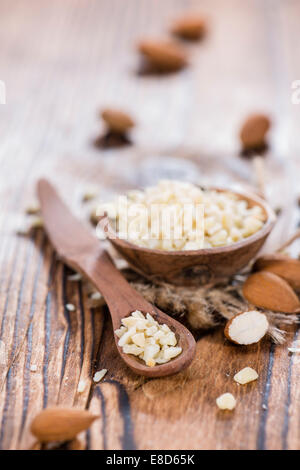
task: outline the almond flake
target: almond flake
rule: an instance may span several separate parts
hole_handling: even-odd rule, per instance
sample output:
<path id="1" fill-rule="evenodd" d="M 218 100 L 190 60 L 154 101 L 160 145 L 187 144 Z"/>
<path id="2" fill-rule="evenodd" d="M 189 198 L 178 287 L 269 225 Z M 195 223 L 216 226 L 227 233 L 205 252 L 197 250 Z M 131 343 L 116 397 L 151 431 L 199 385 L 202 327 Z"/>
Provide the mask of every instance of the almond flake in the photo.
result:
<path id="1" fill-rule="evenodd" d="M 240 131 L 240 138 L 244 149 L 253 149 L 261 147 L 265 144 L 265 136 L 271 125 L 269 117 L 263 114 L 252 114 L 246 119 Z"/>
<path id="2" fill-rule="evenodd" d="M 157 40 L 150 39 L 141 41 L 138 46 L 139 51 L 155 68 L 166 71 L 174 71 L 182 68 L 187 65 L 187 58 L 185 50 L 179 45 L 175 42 L 171 41 Z"/>
<path id="3" fill-rule="evenodd" d="M 180 355 L 182 351 L 182 347 L 176 347 L 177 341 L 175 334 L 166 324 L 160 324 L 148 313 L 146 313 L 146 319 L 143 313 L 137 310 L 132 312 L 130 316 L 124 317 L 121 321 L 122 325 L 119 329 L 115 330 L 115 334 L 119 338 L 118 345 L 123 348 L 123 352 L 127 354 L 132 354 L 137 356 L 145 362 L 148 367 L 153 367 L 157 364 L 163 364 Z"/>
<path id="4" fill-rule="evenodd" d="M 79 393 L 83 393 L 83 392 L 85 389 L 86 384 L 85 380 L 80 380 L 78 384 L 77 391 Z"/>
<path id="5" fill-rule="evenodd" d="M 120 110 L 109 108 L 105 108 L 101 114 L 104 121 L 108 127 L 112 132 L 120 133 L 121 134 L 125 133 L 134 126 L 134 122 L 130 115 Z"/>

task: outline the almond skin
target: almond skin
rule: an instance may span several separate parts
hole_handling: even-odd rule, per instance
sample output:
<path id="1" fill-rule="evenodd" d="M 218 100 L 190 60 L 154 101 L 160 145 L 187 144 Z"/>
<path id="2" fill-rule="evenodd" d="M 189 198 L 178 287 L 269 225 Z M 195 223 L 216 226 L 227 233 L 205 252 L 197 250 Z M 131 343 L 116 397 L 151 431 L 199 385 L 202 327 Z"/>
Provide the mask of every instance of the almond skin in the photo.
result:
<path id="1" fill-rule="evenodd" d="M 253 271 L 265 271 L 273 273 L 279 276 L 289 283 L 292 288 L 297 290 L 300 289 L 300 260 L 290 258 L 290 257 L 280 254 L 271 254 L 269 255 L 264 255 L 258 258 L 255 263 L 253 267 Z"/>
<path id="2" fill-rule="evenodd" d="M 138 49 L 141 54 L 150 62 L 152 66 L 159 70 L 166 71 L 174 71 L 183 68 L 187 63 L 187 59 L 185 51 L 178 45 L 169 41 L 155 40 L 142 40 L 138 45 Z"/>
<path id="3" fill-rule="evenodd" d="M 257 114 L 249 115 L 245 121 L 240 131 L 240 139 L 242 143 L 244 149 L 255 149 L 261 147 L 265 145 L 265 140 L 266 134 L 270 128 L 271 124 L 269 117 L 263 114 Z"/>
<path id="4" fill-rule="evenodd" d="M 273 273 L 264 271 L 260 271 L 249 276 L 243 286 L 243 294 L 247 301 L 256 306 L 259 307 L 274 311 L 286 313 L 296 313 L 300 311 L 300 303 L 298 297 L 286 281 Z"/>
<path id="5" fill-rule="evenodd" d="M 102 111 L 101 115 L 107 126 L 112 132 L 123 134 L 133 127 L 135 124 L 132 118 L 126 113 L 120 110 L 109 108 L 107 108 Z"/>
<path id="6" fill-rule="evenodd" d="M 73 408 L 69 408 L 51 407 L 53 408 L 48 408 L 39 413 L 33 420 L 31 426 L 31 432 L 40 442 L 63 441 L 73 440 L 79 432 L 87 429 L 98 416 L 93 415 L 89 411 Z"/>
<path id="7" fill-rule="evenodd" d="M 200 14 L 195 13 L 195 14 L 190 13 L 182 16 L 176 19 L 171 26 L 171 33 L 184 39 L 192 40 L 196 40 L 201 38 L 205 35 L 206 31 L 206 22 L 204 17 Z"/>

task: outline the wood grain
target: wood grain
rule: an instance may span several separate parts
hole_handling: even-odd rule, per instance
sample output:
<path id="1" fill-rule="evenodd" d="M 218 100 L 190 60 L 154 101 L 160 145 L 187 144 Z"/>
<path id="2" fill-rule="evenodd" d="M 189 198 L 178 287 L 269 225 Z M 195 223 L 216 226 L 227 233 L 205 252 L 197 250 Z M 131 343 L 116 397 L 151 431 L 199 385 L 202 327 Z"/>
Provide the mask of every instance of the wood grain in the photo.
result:
<path id="1" fill-rule="evenodd" d="M 6 82 L 7 104 L 0 106 L 1 132 L 0 163 L 0 265 L 0 449 L 29 448 L 34 440 L 28 430 L 31 419 L 41 408 L 51 404 L 72 405 L 99 412 L 101 417 L 82 438 L 88 449 L 300 449 L 299 357 L 287 353 L 287 346 L 300 339 L 297 327 L 290 328 L 286 346 L 274 346 L 267 342 L 245 349 L 229 345 L 218 330 L 198 337 L 196 359 L 184 373 L 169 379 L 143 380 L 123 366 L 112 343 L 112 330 L 106 310 L 90 308 L 82 283 L 68 281 L 69 270 L 57 259 L 42 230 L 24 238 L 16 235 L 16 226 L 26 224 L 24 209 L 34 199 L 34 184 L 41 175 L 54 181 L 76 214 L 82 214 L 84 210 L 80 203 L 82 191 L 89 183 L 98 184 L 101 196 L 152 182 L 165 174 L 218 185 L 236 181 L 252 185 L 251 164 L 239 158 L 238 128 L 248 112 L 261 111 L 271 114 L 274 125 L 266 161 L 266 193 L 273 206 L 284 209 L 269 246 L 280 245 L 300 219 L 293 202 L 299 190 L 295 176 L 299 167 L 299 106 L 291 105 L 291 82 L 300 78 L 299 43 L 299 2 L 295 0 L 277 1 L 204 0 L 200 1 L 160 0 L 72 0 L 44 2 L 37 0 L 0 0 L 0 79 Z M 170 20 L 189 7 L 200 9 L 209 17 L 207 37 L 199 44 L 183 44 L 189 51 L 191 65 L 178 73 L 166 76 L 138 75 L 139 63 L 135 47 L 137 40 L 149 36 L 165 36 Z M 134 145 L 100 151 L 93 143 L 103 131 L 98 110 L 107 106 L 127 110 L 138 124 L 131 134 Z M 233 373 L 247 365 L 254 367 L 260 375 L 258 382 L 242 387 L 232 382 Z M 215 398 L 226 390 L 236 394 L 238 405 L 233 413 L 220 413 L 215 406 Z M 106 367 L 109 371 L 103 383 L 92 385 L 92 372 Z M 76 392 L 79 379 L 88 381 L 83 395 Z M 74 313 L 64 309 L 67 301 L 77 306 Z M 30 372 L 30 364 L 37 364 L 37 372 Z M 295 252 L 299 251 L 299 243 L 295 242 Z"/>

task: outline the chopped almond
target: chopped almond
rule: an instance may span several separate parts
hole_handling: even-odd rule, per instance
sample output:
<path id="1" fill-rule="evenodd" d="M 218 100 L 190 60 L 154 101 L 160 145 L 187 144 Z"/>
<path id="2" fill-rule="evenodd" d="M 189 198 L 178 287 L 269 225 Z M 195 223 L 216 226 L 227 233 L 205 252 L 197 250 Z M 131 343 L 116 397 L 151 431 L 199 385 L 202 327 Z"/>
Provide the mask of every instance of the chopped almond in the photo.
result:
<path id="1" fill-rule="evenodd" d="M 242 345 L 247 345 L 256 343 L 264 337 L 268 330 L 269 324 L 267 319 L 265 315 L 258 311 L 254 310 L 252 311 L 242 312 L 236 315 L 231 319 L 227 323 L 224 332 L 225 336 L 234 343 Z"/>

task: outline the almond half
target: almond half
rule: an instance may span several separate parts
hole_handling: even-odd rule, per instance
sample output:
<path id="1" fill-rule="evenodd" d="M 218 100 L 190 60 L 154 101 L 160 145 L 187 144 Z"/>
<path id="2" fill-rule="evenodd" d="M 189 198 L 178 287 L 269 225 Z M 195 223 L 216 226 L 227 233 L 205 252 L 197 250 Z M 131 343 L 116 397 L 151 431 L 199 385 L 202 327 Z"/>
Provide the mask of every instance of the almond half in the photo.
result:
<path id="1" fill-rule="evenodd" d="M 206 21 L 202 14 L 196 13 L 189 13 L 184 15 L 183 15 L 175 20 L 171 26 L 171 33 L 182 38 L 191 40 L 195 40 L 199 39 L 205 35 L 206 31 Z"/>
<path id="2" fill-rule="evenodd" d="M 154 68 L 164 71 L 174 71 L 183 68 L 187 63 L 187 59 L 185 51 L 178 45 L 170 41 L 156 40 L 142 40 L 138 45 L 138 50 L 148 61 Z"/>
<path id="3" fill-rule="evenodd" d="M 279 276 L 289 283 L 293 289 L 300 289 L 300 260 L 294 259 L 289 257 L 285 255 L 274 253 L 276 254 L 264 255 L 258 258 L 254 264 L 253 269 L 255 271 L 267 271 L 275 274 Z"/>
<path id="4" fill-rule="evenodd" d="M 126 113 L 120 110 L 109 108 L 107 108 L 102 111 L 101 115 L 107 126 L 112 132 L 123 134 L 133 127 L 135 123 L 131 117 Z"/>
<path id="5" fill-rule="evenodd" d="M 225 327 L 224 333 L 227 338 L 231 341 L 236 344 L 243 345 L 248 345 L 256 343 L 264 337 L 268 330 L 269 324 L 266 315 L 256 310 L 241 312 L 228 321 Z"/>
<path id="6" fill-rule="evenodd" d="M 300 303 L 297 296 L 290 286 L 285 280 L 273 273 L 265 271 L 260 271 L 249 276 L 243 286 L 243 294 L 247 301 L 256 306 L 274 311 L 286 313 L 296 313 L 300 312 Z"/>
<path id="7" fill-rule="evenodd" d="M 40 442 L 63 441 L 67 441 L 75 438 L 77 434 L 84 430 L 86 430 L 98 416 L 93 415 L 88 411 L 79 409 L 69 408 L 51 407 L 53 408 L 48 408 L 40 412 L 33 420 L 31 426 L 31 432 Z"/>
<path id="8" fill-rule="evenodd" d="M 253 149 L 261 147 L 265 144 L 265 140 L 266 134 L 270 127 L 271 123 L 269 117 L 263 114 L 251 114 L 245 121 L 240 131 L 240 138 L 244 149 Z"/>

